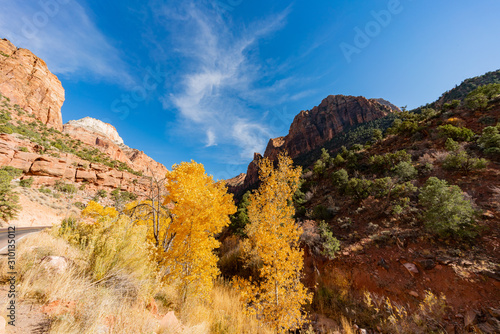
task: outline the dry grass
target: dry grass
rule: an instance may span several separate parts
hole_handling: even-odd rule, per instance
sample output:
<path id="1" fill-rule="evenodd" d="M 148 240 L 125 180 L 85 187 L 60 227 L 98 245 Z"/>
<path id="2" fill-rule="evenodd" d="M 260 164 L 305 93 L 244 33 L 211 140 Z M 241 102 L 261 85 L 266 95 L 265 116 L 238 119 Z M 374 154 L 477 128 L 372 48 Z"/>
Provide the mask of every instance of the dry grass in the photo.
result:
<path id="1" fill-rule="evenodd" d="M 260 334 L 273 333 L 273 331 L 262 326 L 255 317 L 246 316 L 244 306 L 240 301 L 237 292 L 233 290 L 228 284 L 222 281 L 219 281 L 215 284 L 209 299 L 210 300 L 188 299 L 182 304 L 176 288 L 172 286 L 166 286 L 157 294 L 156 298 L 168 303 L 171 305 L 176 305 L 175 309 L 179 319 L 185 326 L 180 333 L 184 334 L 188 333 L 239 334 L 245 334 L 256 333 Z M 161 334 L 171 333 L 168 331 L 164 331 Z M 158 298 L 161 293 L 162 298 Z"/>
<path id="2" fill-rule="evenodd" d="M 20 300 L 35 302 L 42 306 L 56 301 L 75 302 L 74 310 L 61 315 L 52 315 L 50 333 L 156 333 L 161 334 L 216 333 L 272 333 L 272 331 L 262 327 L 256 319 L 245 315 L 244 308 L 236 292 L 223 282 L 217 282 L 209 300 L 188 299 L 183 302 L 175 285 L 163 285 L 155 281 L 153 294 L 159 307 L 158 314 L 151 313 L 146 307 L 144 296 L 140 293 L 132 297 L 123 291 L 129 291 L 127 284 L 142 287 L 150 285 L 135 281 L 132 274 L 115 275 L 113 279 L 98 281 L 93 277 L 89 262 L 89 251 L 72 245 L 67 241 L 57 236 L 57 227 L 51 232 L 42 232 L 27 238 L 20 243 L 18 251 L 18 261 L 20 270 L 19 291 Z M 40 262 L 43 256 L 65 256 L 71 264 L 69 269 L 59 274 L 47 270 Z M 159 329 L 161 317 L 173 309 L 184 326 L 180 330 Z M 4 266 L 3 261 L 0 266 Z"/>
<path id="3" fill-rule="evenodd" d="M 436 152 L 432 154 L 432 158 L 437 162 L 439 163 L 443 163 L 446 158 L 448 157 L 449 153 L 446 151 L 436 151 Z"/>
<path id="4" fill-rule="evenodd" d="M 144 304 L 139 301 L 135 302 L 117 292 L 117 287 L 113 282 L 105 284 L 95 284 L 86 273 L 85 253 L 78 249 L 69 245 L 65 240 L 55 237 L 45 232 L 26 238 L 20 245 L 18 253 L 20 273 L 19 297 L 23 300 L 37 301 L 42 304 L 59 300 L 77 302 L 74 311 L 60 316 L 52 317 L 51 333 L 142 333 L 151 332 L 157 328 L 157 319 L 144 308 Z M 73 264 L 70 269 L 60 274 L 49 272 L 40 264 L 40 259 L 46 255 L 63 256 L 69 259 Z"/>
<path id="5" fill-rule="evenodd" d="M 356 330 L 351 323 L 346 317 L 342 316 L 341 319 L 342 328 L 343 328 L 345 334 L 355 334 L 356 332 Z"/>

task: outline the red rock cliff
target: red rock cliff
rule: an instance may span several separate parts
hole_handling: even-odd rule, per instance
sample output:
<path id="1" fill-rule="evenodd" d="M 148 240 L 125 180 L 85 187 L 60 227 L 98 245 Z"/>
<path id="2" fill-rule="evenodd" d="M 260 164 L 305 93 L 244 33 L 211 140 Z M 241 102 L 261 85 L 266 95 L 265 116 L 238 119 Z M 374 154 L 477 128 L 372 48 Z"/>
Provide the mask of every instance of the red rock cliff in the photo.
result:
<path id="1" fill-rule="evenodd" d="M 61 108 L 65 98 L 64 90 L 58 78 L 50 72 L 44 61 L 36 56 L 30 50 L 15 47 L 12 43 L 5 39 L 0 39 L 0 93 L 9 98 L 12 104 L 17 104 L 26 111 L 33 114 L 36 118 L 49 127 L 53 127 L 61 131 L 62 129 L 62 121 Z"/>
<path id="2" fill-rule="evenodd" d="M 264 154 L 264 157 L 275 160 L 280 152 L 287 151 L 290 157 L 294 158 L 320 147 L 335 136 L 345 131 L 349 128 L 353 126 L 378 119 L 387 115 L 391 112 L 399 110 L 399 109 L 383 99 L 367 99 L 363 97 L 359 97 L 339 95 L 330 95 L 322 101 L 320 105 L 315 107 L 310 110 L 302 111 L 295 117 L 286 136 L 270 139 Z M 249 165 L 246 178 L 244 183 L 247 188 L 258 181 L 258 171 L 256 165 L 257 161 L 261 159 L 261 154 L 256 154 L 254 160 Z"/>

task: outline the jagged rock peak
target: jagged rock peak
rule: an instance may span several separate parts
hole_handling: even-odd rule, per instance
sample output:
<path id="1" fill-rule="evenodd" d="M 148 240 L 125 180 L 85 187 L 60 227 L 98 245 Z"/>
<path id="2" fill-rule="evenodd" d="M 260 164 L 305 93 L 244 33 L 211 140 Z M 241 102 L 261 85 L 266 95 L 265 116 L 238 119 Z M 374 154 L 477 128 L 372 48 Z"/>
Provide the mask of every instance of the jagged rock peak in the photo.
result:
<path id="1" fill-rule="evenodd" d="M 119 135 L 115 127 L 110 124 L 94 118 L 90 117 L 85 117 L 78 120 L 71 120 L 67 122 L 64 126 L 66 127 L 67 125 L 75 127 L 81 127 L 86 129 L 90 131 L 101 135 L 117 144 L 124 144 L 123 139 Z"/>
<path id="2" fill-rule="evenodd" d="M 383 117 L 392 112 L 400 110 L 385 100 L 377 99 L 370 99 L 360 96 L 329 95 L 317 106 L 309 110 L 301 111 L 294 119 L 290 127 L 289 133 L 284 137 L 275 138 L 270 140 L 263 156 L 275 160 L 279 151 L 286 150 L 292 158 L 293 158 L 319 147 L 324 143 L 353 126 L 374 120 Z"/>
<path id="3" fill-rule="evenodd" d="M 329 95 L 318 105 L 309 110 L 302 110 L 295 117 L 286 136 L 279 137 L 270 139 L 263 156 L 275 162 L 280 152 L 287 151 L 290 157 L 294 158 L 320 147 L 325 143 L 354 126 L 381 118 L 391 113 L 400 111 L 401 110 L 389 102 L 382 99 L 370 99 L 360 96 Z M 256 154 L 253 161 L 249 164 L 246 175 L 245 182 L 245 187 L 249 187 L 258 181 L 258 173 L 257 162 L 263 157 L 259 154 Z"/>
<path id="4" fill-rule="evenodd" d="M 401 110 L 401 109 L 388 101 L 382 98 L 378 98 L 374 99 L 369 99 L 375 101 L 390 108 L 393 112 L 400 112 Z"/>

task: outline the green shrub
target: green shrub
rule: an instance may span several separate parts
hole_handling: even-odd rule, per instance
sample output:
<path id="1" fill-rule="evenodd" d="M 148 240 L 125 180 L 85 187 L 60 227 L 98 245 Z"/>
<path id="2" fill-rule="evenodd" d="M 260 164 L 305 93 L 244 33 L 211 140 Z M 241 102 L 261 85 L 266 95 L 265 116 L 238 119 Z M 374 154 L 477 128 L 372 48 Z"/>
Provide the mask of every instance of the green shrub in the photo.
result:
<path id="1" fill-rule="evenodd" d="M 319 232 L 322 240 L 322 254 L 327 257 L 331 259 L 335 258 L 340 249 L 340 241 L 334 237 L 332 232 L 329 227 L 325 222 L 326 221 L 321 221 L 318 227 Z"/>
<path id="2" fill-rule="evenodd" d="M 97 192 L 97 194 L 96 195 L 101 198 L 106 198 L 107 196 L 107 192 L 105 190 L 101 189 Z"/>
<path id="3" fill-rule="evenodd" d="M 85 208 L 85 204 L 84 204 L 81 202 L 76 202 L 72 204 L 74 205 L 74 206 L 81 210 L 83 210 Z"/>
<path id="4" fill-rule="evenodd" d="M 318 176 L 320 176 L 325 172 L 326 168 L 326 164 L 320 159 L 318 160 L 317 160 L 313 167 L 313 173 Z"/>
<path id="5" fill-rule="evenodd" d="M 418 173 L 417 170 L 410 162 L 406 161 L 400 161 L 392 170 L 392 172 L 400 179 L 404 181 L 412 180 L 415 179 Z"/>
<path id="6" fill-rule="evenodd" d="M 443 237 L 457 237 L 470 238 L 476 236 L 475 218 L 476 212 L 473 208 L 471 202 L 466 198 L 461 190 L 458 186 L 448 184 L 445 180 L 441 180 L 435 177 L 430 177 L 425 184 L 419 196 L 419 204 L 423 206 L 424 210 L 422 215 L 425 224 L 431 232 Z"/>
<path id="7" fill-rule="evenodd" d="M 468 94 L 464 102 L 465 102 L 466 107 L 472 110 L 482 110 L 486 109 L 489 101 L 495 98 L 500 95 L 500 84 L 492 84 L 484 85 L 477 88 Z"/>
<path id="8" fill-rule="evenodd" d="M 375 172 L 383 172 L 391 169 L 401 162 L 407 162 L 411 163 L 411 155 L 404 150 L 400 150 L 393 153 L 387 153 L 383 155 L 376 155 L 370 156 L 369 160 L 369 164 L 372 165 L 372 170 Z"/>
<path id="9" fill-rule="evenodd" d="M 486 154 L 500 154 L 500 123 L 495 126 L 496 127 L 491 126 L 484 128 L 481 136 L 478 140 L 478 145 L 483 149 Z"/>
<path id="10" fill-rule="evenodd" d="M 24 152 L 29 152 L 28 148 L 26 147 L 19 147 L 19 151 Z"/>
<path id="11" fill-rule="evenodd" d="M 370 197 L 371 190 L 373 183 L 374 182 L 366 179 L 352 178 L 349 180 L 347 184 L 346 191 L 347 194 L 352 196 L 359 200 L 366 199 L 369 195 Z"/>
<path id="12" fill-rule="evenodd" d="M 301 186 L 298 188 L 293 197 L 293 201 L 295 208 L 295 217 L 301 217 L 305 216 L 307 210 L 306 209 L 304 205 L 307 202 L 305 194 L 302 190 L 302 186 L 304 180 L 301 180 Z"/>
<path id="13" fill-rule="evenodd" d="M 238 202 L 238 207 L 237 212 L 230 216 L 231 222 L 229 226 L 230 230 L 235 234 L 243 236 L 246 235 L 245 231 L 245 227 L 250 223 L 248 215 L 248 211 L 247 208 L 251 201 L 249 200 L 251 192 L 247 191 L 243 196 L 239 203 Z"/>
<path id="14" fill-rule="evenodd" d="M 333 163 L 335 166 L 339 166 L 344 164 L 345 163 L 345 159 L 343 158 L 341 154 L 336 154 L 338 155 L 334 158 Z"/>
<path id="15" fill-rule="evenodd" d="M 31 177 L 24 179 L 20 180 L 20 183 L 19 183 L 21 187 L 31 188 L 32 185 L 34 180 L 33 177 Z"/>
<path id="16" fill-rule="evenodd" d="M 403 121 L 400 119 L 396 119 L 393 123 L 393 125 L 386 131 L 390 134 L 398 134 L 406 136 L 407 135 L 412 135 L 419 131 L 419 127 L 418 122 L 417 120 L 407 120 Z"/>
<path id="17" fill-rule="evenodd" d="M 426 120 L 430 119 L 434 117 L 438 114 L 435 109 L 431 108 L 423 108 L 421 111 L 420 115 L 420 119 L 422 120 Z"/>
<path id="18" fill-rule="evenodd" d="M 486 125 L 490 125 L 495 124 L 496 120 L 496 118 L 491 116 L 485 115 L 487 116 L 483 116 L 478 119 L 478 122 Z"/>
<path id="19" fill-rule="evenodd" d="M 20 208 L 18 204 L 19 199 L 17 194 L 13 191 L 11 185 L 12 177 L 10 173 L 4 168 L 0 169 L 0 219 L 6 222 L 11 219 L 15 218 Z"/>
<path id="20" fill-rule="evenodd" d="M 469 155 L 466 151 L 460 151 L 451 153 L 447 156 L 443 162 L 443 168 L 450 170 L 460 170 L 466 173 L 468 173 L 473 170 L 477 170 L 486 168 L 488 161 L 485 159 L 474 158 Z"/>
<path id="21" fill-rule="evenodd" d="M 473 131 L 467 128 L 463 127 L 457 127 L 450 124 L 446 124 L 446 125 L 439 126 L 438 129 L 443 136 L 449 137 L 457 141 L 470 141 L 474 138 L 474 134 L 475 135 Z"/>
<path id="22" fill-rule="evenodd" d="M 404 183 L 398 184 L 396 184 L 391 191 L 391 197 L 394 198 L 404 198 L 411 195 L 416 192 L 418 188 L 409 181 Z"/>
<path id="23" fill-rule="evenodd" d="M 327 149 L 326 148 L 322 148 L 321 151 L 322 152 L 321 155 L 320 159 L 324 162 L 327 167 L 331 162 L 331 157 Z"/>
<path id="24" fill-rule="evenodd" d="M 60 192 L 62 192 L 70 194 L 76 193 L 77 189 L 75 185 L 71 184 L 66 184 L 62 181 L 61 180 L 57 180 L 54 186 L 54 188 Z"/>
<path id="25" fill-rule="evenodd" d="M 390 177 L 384 177 L 386 178 L 382 178 L 376 179 L 374 180 L 372 185 L 370 191 L 375 197 L 379 198 L 384 197 L 388 195 L 392 185 L 393 181 Z"/>
<path id="26" fill-rule="evenodd" d="M 358 158 L 358 154 L 353 150 L 347 150 L 345 146 L 342 146 L 341 151 L 342 151 L 341 154 L 342 158 L 346 161 L 347 165 L 347 167 L 351 168 L 355 168 L 357 165 Z"/>
<path id="27" fill-rule="evenodd" d="M 443 111 L 447 111 L 451 109 L 456 109 L 460 104 L 460 100 L 455 99 L 448 103 L 444 103 L 443 106 Z"/>
<path id="28" fill-rule="evenodd" d="M 421 172 L 425 174 L 428 173 L 429 173 L 434 169 L 434 165 L 432 163 L 428 162 L 424 164 L 421 168 Z"/>
<path id="29" fill-rule="evenodd" d="M 0 133 L 12 134 L 13 132 L 13 130 L 11 126 L 3 124 L 0 124 Z"/>
<path id="30" fill-rule="evenodd" d="M 119 189 L 115 189 L 110 193 L 111 197 L 114 202 L 116 208 L 120 208 L 126 203 L 137 199 L 137 195 L 134 194 L 127 191 L 121 190 L 121 188 L 117 188 Z"/>
<path id="31" fill-rule="evenodd" d="M 349 149 L 354 152 L 358 152 L 361 151 L 364 147 L 363 145 L 359 144 L 355 144 Z"/>
<path id="32" fill-rule="evenodd" d="M 455 141 L 451 138 L 450 137 L 446 139 L 445 146 L 446 150 L 451 152 L 455 152 L 459 151 L 460 147 L 460 145 Z"/>
<path id="33" fill-rule="evenodd" d="M 23 173 L 22 170 L 16 168 L 11 166 L 5 166 L 1 168 L 0 167 L 0 171 L 4 171 L 8 173 L 11 178 L 11 179 L 15 179 L 19 178 L 22 174 Z"/>
<path id="34" fill-rule="evenodd" d="M 373 129 L 372 136 L 372 140 L 375 142 L 377 142 L 383 139 L 383 134 L 381 130 L 379 129 Z"/>
<path id="35" fill-rule="evenodd" d="M 52 193 L 51 189 L 47 188 L 43 186 L 39 188 L 39 192 L 46 194 L 50 194 Z"/>
<path id="36" fill-rule="evenodd" d="M 340 169 L 332 174 L 332 182 L 335 187 L 341 192 L 343 192 L 348 184 L 349 178 L 347 171 L 344 169 Z"/>

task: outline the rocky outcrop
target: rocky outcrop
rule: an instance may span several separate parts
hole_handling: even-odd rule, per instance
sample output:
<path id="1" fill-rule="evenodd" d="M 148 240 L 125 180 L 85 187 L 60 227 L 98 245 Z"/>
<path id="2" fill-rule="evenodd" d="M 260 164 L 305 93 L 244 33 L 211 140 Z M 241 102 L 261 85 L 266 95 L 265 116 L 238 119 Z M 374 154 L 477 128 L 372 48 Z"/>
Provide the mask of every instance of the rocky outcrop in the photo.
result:
<path id="1" fill-rule="evenodd" d="M 52 143 L 46 147 L 18 134 L 0 133 L 0 166 L 12 166 L 23 170 L 22 179 L 31 178 L 34 186 L 44 186 L 53 185 L 59 182 L 84 183 L 84 188 L 109 190 L 118 188 L 132 192 L 140 196 L 145 194 L 150 184 L 148 176 L 163 177 L 167 171 L 165 166 L 157 162 L 143 152 L 126 146 L 114 126 L 94 118 L 88 117 L 62 124 L 61 107 L 64 101 L 64 91 L 59 80 L 48 69 L 44 62 L 27 50 L 17 48 L 6 40 L 0 40 L 0 89 L 3 108 L 9 109 L 14 122 L 32 123 L 33 116 L 44 124 L 63 132 L 49 131 L 51 137 L 43 138 Z M 81 158 L 90 159 L 86 156 L 96 148 L 107 157 L 105 164 L 91 163 Z M 29 125 L 34 131 L 43 131 L 39 128 Z M 52 144 L 57 141 L 61 141 L 56 145 Z"/>
<path id="2" fill-rule="evenodd" d="M 264 157 L 259 153 L 254 153 L 254 157 L 251 163 L 249 164 L 243 186 L 244 189 L 248 189 L 259 181 L 259 177 L 258 173 L 259 169 L 258 167 L 260 160 Z"/>
<path id="3" fill-rule="evenodd" d="M 123 140 L 119 135 L 117 131 L 112 125 L 90 117 L 86 117 L 76 121 L 70 121 L 63 125 L 63 133 L 67 134 L 73 138 L 78 139 L 87 144 L 96 147 L 100 150 L 108 155 L 112 160 L 116 160 L 126 164 L 136 171 L 140 171 L 145 175 L 154 175 L 161 177 L 165 174 L 167 170 L 165 166 L 148 156 L 142 151 L 131 148 L 123 144 Z"/>
<path id="4" fill-rule="evenodd" d="M 317 148 L 337 135 L 343 132 L 353 126 L 368 122 L 385 116 L 394 110 L 374 99 L 369 100 L 363 97 L 359 97 L 338 95 L 330 95 L 322 101 L 322 103 L 310 110 L 302 111 L 295 117 L 287 136 L 271 139 L 268 144 L 264 156 L 274 161 L 280 151 L 286 151 L 293 158 Z"/>
<path id="5" fill-rule="evenodd" d="M 39 120 L 47 126 L 62 130 L 62 121 L 61 108 L 65 98 L 64 90 L 58 78 L 50 72 L 45 62 L 36 56 L 31 51 L 24 49 L 15 47 L 12 43 L 5 39 L 0 39 L 0 93 L 9 98 L 12 105 L 17 104 L 27 112 L 32 114 Z"/>
<path id="6" fill-rule="evenodd" d="M 115 127 L 108 123 L 103 122 L 97 119 L 89 117 L 86 117 L 79 120 L 71 120 L 66 123 L 63 127 L 65 132 L 70 134 L 74 133 L 78 135 L 78 131 L 83 130 L 88 133 L 93 134 L 93 136 L 100 136 L 110 140 L 116 144 L 124 144 L 123 139 L 119 135 Z"/>
<path id="7" fill-rule="evenodd" d="M 167 169 L 164 165 L 156 161 L 147 155 L 142 151 L 133 148 L 125 147 L 124 151 L 131 164 L 131 165 L 134 170 L 141 171 L 146 175 L 154 175 L 161 178 L 165 176 Z"/>
<path id="8" fill-rule="evenodd" d="M 243 187 L 246 176 L 246 174 L 244 173 L 240 173 L 240 174 L 230 179 L 226 180 L 226 185 L 228 189 L 228 191 L 232 193 L 236 193 L 240 191 Z"/>
<path id="9" fill-rule="evenodd" d="M 37 153 L 20 151 L 18 147 L 28 147 L 32 150 L 34 145 L 14 135 L 4 134 L 0 134 L 0 166 L 10 166 L 21 169 L 25 174 L 20 178 L 26 178 L 33 177 L 34 181 L 33 185 L 54 185 L 59 179 L 65 182 L 84 183 L 96 189 L 113 189 L 120 188 L 140 195 L 145 193 L 149 186 L 149 178 L 146 176 L 138 176 L 126 171 L 120 171 L 102 164 L 90 163 L 77 157 L 73 154 L 65 153 L 60 154 L 60 158 Z M 150 163 L 151 167 L 145 168 L 148 172 L 155 168 L 158 173 L 163 172 L 162 176 L 168 170 L 162 165 L 156 162 L 156 165 Z M 142 153 L 142 163 L 147 164 L 147 158 L 153 160 Z M 128 162 L 133 165 L 133 162 Z"/>
<path id="10" fill-rule="evenodd" d="M 401 112 L 401 109 L 393 104 L 386 100 L 381 98 L 376 98 L 378 99 L 370 99 L 370 100 L 378 102 L 383 105 L 387 106 L 388 107 L 394 112 Z"/>
<path id="11" fill-rule="evenodd" d="M 302 111 L 295 117 L 286 136 L 270 139 L 263 156 L 274 161 L 280 152 L 287 151 L 290 157 L 294 158 L 320 147 L 325 143 L 354 126 L 381 118 L 395 111 L 399 111 L 399 108 L 382 99 L 367 99 L 363 97 L 359 97 L 339 95 L 330 95 L 322 101 L 320 105 L 310 110 Z M 250 187 L 258 181 L 258 161 L 263 158 L 260 154 L 256 153 L 253 161 L 249 164 L 244 183 L 245 188 Z"/>

